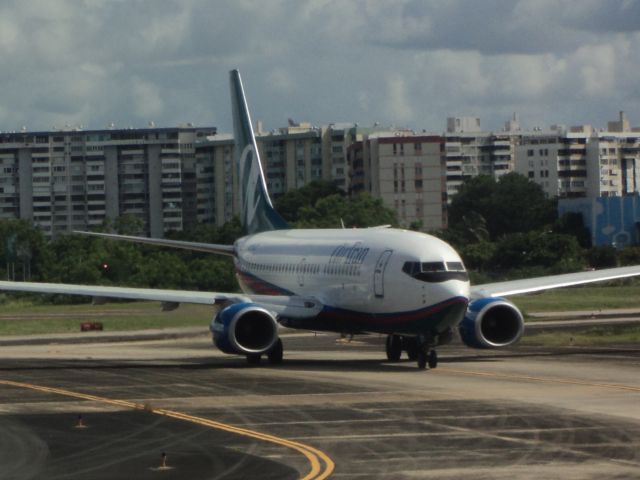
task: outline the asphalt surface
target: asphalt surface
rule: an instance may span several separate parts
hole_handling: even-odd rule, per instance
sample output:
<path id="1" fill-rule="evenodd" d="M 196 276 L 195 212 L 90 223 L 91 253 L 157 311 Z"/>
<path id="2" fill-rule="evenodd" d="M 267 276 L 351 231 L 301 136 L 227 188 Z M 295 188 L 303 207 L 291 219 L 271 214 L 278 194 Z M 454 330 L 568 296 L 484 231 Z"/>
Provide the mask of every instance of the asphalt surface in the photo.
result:
<path id="1" fill-rule="evenodd" d="M 409 361 L 393 364 L 383 361 L 383 339 L 376 336 L 347 342 L 328 335 L 286 335 L 284 365 L 249 367 L 243 359 L 215 352 L 207 335 L 179 339 L 82 344 L 4 345 L 0 351 L 0 479 L 251 478 L 329 478 L 550 479 L 640 479 L 640 346 L 551 349 L 520 347 L 499 351 L 475 351 L 456 345 L 440 348 L 440 364 L 436 370 L 420 371 Z M 165 452 L 167 469 L 161 469 L 161 453 Z M 80 414 L 85 428 L 77 428 Z M 251 433 L 237 433 L 240 427 Z"/>

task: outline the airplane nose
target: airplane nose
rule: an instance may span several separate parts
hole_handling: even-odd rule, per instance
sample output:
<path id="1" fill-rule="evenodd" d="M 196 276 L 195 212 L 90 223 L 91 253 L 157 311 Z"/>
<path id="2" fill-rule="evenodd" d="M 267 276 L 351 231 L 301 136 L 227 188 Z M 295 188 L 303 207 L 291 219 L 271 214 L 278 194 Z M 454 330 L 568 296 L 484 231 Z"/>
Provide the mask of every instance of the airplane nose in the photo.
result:
<path id="1" fill-rule="evenodd" d="M 470 297 L 470 281 L 452 281 L 448 283 L 447 288 L 449 292 L 450 297 L 463 297 L 468 300 Z"/>

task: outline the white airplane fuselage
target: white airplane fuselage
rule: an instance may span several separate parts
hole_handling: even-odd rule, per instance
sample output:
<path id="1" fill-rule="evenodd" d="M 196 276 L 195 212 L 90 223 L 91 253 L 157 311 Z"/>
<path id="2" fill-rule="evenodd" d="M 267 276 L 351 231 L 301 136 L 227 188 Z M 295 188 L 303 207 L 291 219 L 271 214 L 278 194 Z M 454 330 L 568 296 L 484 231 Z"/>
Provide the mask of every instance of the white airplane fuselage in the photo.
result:
<path id="1" fill-rule="evenodd" d="M 466 310 L 469 299 L 469 281 L 459 256 L 455 250 L 445 242 L 424 233 L 387 228 L 358 229 L 276 230 L 249 235 L 235 242 L 235 266 L 239 284 L 246 293 L 277 295 L 295 295 L 313 297 L 325 305 L 320 315 L 311 321 L 288 321 L 284 318 L 282 324 L 303 328 L 351 332 L 362 331 L 388 333 L 438 334 L 458 324 Z M 431 274 L 411 275 L 416 264 L 435 271 Z"/>

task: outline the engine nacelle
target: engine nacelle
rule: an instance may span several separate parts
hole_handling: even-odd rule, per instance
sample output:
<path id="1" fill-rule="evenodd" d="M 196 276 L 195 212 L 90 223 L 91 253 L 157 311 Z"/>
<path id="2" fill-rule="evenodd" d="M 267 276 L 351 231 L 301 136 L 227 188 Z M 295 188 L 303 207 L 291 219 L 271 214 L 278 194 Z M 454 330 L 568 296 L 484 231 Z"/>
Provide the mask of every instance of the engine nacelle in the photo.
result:
<path id="1" fill-rule="evenodd" d="M 472 301 L 469 305 L 464 318 L 458 326 L 461 339 L 467 346 L 475 348 L 494 348 L 505 347 L 518 341 L 524 332 L 524 318 L 517 307 L 503 298 L 489 297 Z"/>
<path id="2" fill-rule="evenodd" d="M 253 303 L 237 303 L 226 307 L 216 314 L 210 325 L 214 343 L 223 353 L 248 355 L 253 354 L 262 354 L 268 352 L 278 340 L 277 322 L 274 316 L 267 310 Z"/>

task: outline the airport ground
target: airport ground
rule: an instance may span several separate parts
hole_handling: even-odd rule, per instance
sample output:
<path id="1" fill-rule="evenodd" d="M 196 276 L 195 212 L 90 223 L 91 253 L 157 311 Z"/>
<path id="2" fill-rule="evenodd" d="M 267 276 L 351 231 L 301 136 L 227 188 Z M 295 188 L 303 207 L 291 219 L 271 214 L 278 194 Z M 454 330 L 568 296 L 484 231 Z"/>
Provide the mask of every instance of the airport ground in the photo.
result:
<path id="1" fill-rule="evenodd" d="M 389 363 L 383 360 L 383 339 L 375 336 L 347 342 L 332 335 L 297 334 L 285 336 L 285 364 L 250 368 L 242 358 L 223 355 L 212 348 L 208 335 L 196 335 L 164 340 L 2 345 L 0 355 L 0 477 L 9 479 L 228 478 L 323 478 L 554 479 L 640 478 L 640 349 L 639 345 L 553 348 L 525 345 L 499 351 L 476 351 L 456 344 L 440 348 L 440 364 L 436 370 L 419 371 L 412 362 Z M 161 453 L 168 455 L 162 469 Z"/>

